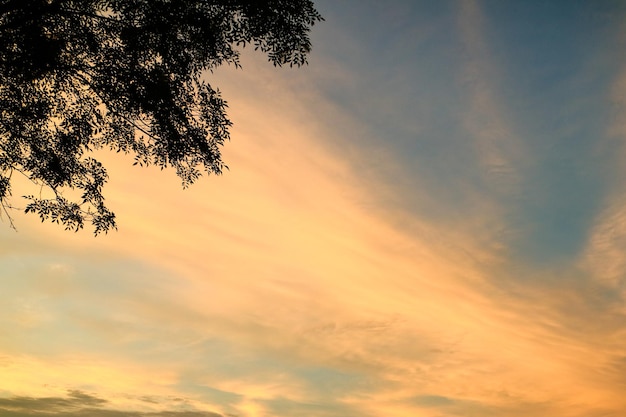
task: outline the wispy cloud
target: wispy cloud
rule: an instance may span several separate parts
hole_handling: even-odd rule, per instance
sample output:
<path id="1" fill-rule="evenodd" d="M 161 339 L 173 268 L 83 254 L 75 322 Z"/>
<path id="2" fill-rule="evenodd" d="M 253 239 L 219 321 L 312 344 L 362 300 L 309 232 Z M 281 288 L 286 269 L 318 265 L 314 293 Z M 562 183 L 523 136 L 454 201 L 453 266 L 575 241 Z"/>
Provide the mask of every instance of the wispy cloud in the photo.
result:
<path id="1" fill-rule="evenodd" d="M 612 87 L 609 98 L 614 116 L 612 124 L 608 128 L 608 136 L 616 142 L 615 148 L 616 152 L 613 160 L 615 168 L 612 173 L 614 180 L 608 196 L 604 202 L 603 209 L 596 218 L 594 227 L 591 231 L 584 258 L 585 266 L 590 273 L 597 279 L 614 288 L 624 291 L 624 277 L 626 273 L 626 257 L 623 252 L 626 245 L 626 190 L 622 180 L 626 172 L 626 167 L 623 162 L 626 155 L 626 86 L 626 71 L 623 70 L 616 79 Z"/>
<path id="2" fill-rule="evenodd" d="M 482 229 L 491 229 L 489 239 L 492 244 L 504 250 L 519 233 L 512 221 L 514 210 L 524 191 L 524 171 L 529 161 L 529 156 L 513 124 L 513 118 L 507 110 L 507 104 L 498 92 L 503 79 L 486 37 L 487 21 L 481 9 L 481 3 L 473 0 L 461 1 L 458 11 L 458 21 L 463 64 L 459 74 L 462 97 L 465 102 L 465 109 L 461 115 L 464 132 L 473 145 L 467 158 L 468 168 L 466 177 L 458 180 L 466 182 L 467 202 L 474 215 L 489 222 Z"/>

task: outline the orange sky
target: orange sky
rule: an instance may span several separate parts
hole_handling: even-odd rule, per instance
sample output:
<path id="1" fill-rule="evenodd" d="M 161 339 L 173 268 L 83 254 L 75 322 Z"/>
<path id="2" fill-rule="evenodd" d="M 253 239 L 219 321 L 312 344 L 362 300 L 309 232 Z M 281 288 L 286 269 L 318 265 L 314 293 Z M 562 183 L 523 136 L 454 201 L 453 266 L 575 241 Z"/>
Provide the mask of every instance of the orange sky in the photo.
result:
<path id="1" fill-rule="evenodd" d="M 340 24 L 348 8 L 323 1 L 319 7 L 328 20 L 320 26 L 310 67 L 297 70 L 271 68 L 260 56 L 244 55 L 244 71 L 220 70 L 213 76 L 229 103 L 235 125 L 223 155 L 230 168 L 223 176 L 204 178 L 184 192 L 173 172 L 134 168 L 129 160 L 105 153 L 101 158 L 111 175 L 105 191 L 111 208 L 118 214 L 119 231 L 95 238 L 87 231 L 74 234 L 16 212 L 17 233 L 4 226 L 0 246 L 0 267 L 6 287 L 0 295 L 0 409 L 30 417 L 46 399 L 67 398 L 54 415 L 97 408 L 138 416 L 196 411 L 198 416 L 391 416 L 618 416 L 626 409 L 624 372 L 626 349 L 623 181 L 605 180 L 602 198 L 574 253 L 564 255 L 556 248 L 541 250 L 549 262 L 524 245 L 558 241 L 529 210 L 553 204 L 534 181 L 541 171 L 550 184 L 561 164 L 555 162 L 551 172 L 522 121 L 529 116 L 511 99 L 504 57 L 490 35 L 497 29 L 498 7 L 468 0 L 441 12 L 393 1 L 401 12 L 378 19 L 400 19 L 404 13 L 432 13 L 433 26 L 415 41 L 414 48 L 452 48 L 438 31 L 451 27 L 463 52 L 458 58 L 459 109 L 448 109 L 450 136 L 430 137 L 443 128 L 420 112 L 426 107 L 416 97 L 415 116 L 383 136 L 373 121 L 386 110 L 400 114 L 407 108 L 377 95 L 356 96 L 367 77 L 349 57 L 338 59 L 333 50 L 359 43 L 354 23 Z M 617 75 L 607 81 L 608 90 L 580 97 L 579 105 L 603 105 L 614 118 L 599 134 L 597 149 L 614 145 L 623 155 L 624 67 L 607 60 Z M 410 155 L 403 151 L 402 127 L 407 125 L 424 152 Z M 387 63 L 389 72 L 422 68 L 418 59 L 415 65 Z M 625 165 L 615 157 L 610 171 L 621 179 Z M 565 117 L 558 129 L 575 131 L 576 121 Z M 429 83 L 428 74 L 416 73 L 414 83 Z M 452 93 L 434 88 L 423 99 Z M 388 93 L 404 98 L 401 87 Z M 325 87 L 336 85 L 338 99 Z M 378 114 L 368 107 L 379 99 Z M 441 159 L 436 166 L 424 153 Z"/>

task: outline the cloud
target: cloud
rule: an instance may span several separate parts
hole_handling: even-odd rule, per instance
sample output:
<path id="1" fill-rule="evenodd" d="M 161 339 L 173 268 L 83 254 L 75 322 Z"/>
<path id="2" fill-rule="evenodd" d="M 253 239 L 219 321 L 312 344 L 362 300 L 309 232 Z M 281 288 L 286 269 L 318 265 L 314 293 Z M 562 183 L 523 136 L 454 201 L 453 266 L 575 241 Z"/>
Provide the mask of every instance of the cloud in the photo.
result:
<path id="1" fill-rule="evenodd" d="M 612 107 L 613 121 L 607 128 L 608 136 L 615 139 L 616 144 L 611 161 L 614 167 L 612 174 L 611 187 L 602 207 L 595 219 L 582 259 L 582 267 L 592 274 L 595 279 L 622 292 L 622 297 L 626 296 L 626 291 L 624 277 L 626 273 L 626 257 L 623 250 L 626 244 L 626 191 L 622 179 L 626 172 L 626 166 L 623 161 L 626 154 L 626 71 L 623 67 L 611 87 L 609 99 Z M 622 33 L 626 33 L 625 28 Z"/>
<path id="2" fill-rule="evenodd" d="M 502 194 L 509 198 L 520 194 L 521 173 L 519 164 L 527 160 L 522 143 L 515 133 L 511 125 L 511 116 L 506 113 L 506 104 L 498 95 L 498 83 L 501 77 L 485 39 L 485 20 L 479 2 L 472 0 L 462 2 L 459 11 L 459 21 L 461 41 L 464 47 L 463 53 L 465 61 L 461 77 L 469 93 L 469 101 L 463 123 L 468 132 L 473 136 L 476 146 L 476 155 L 482 166 L 483 179 L 494 191 L 496 196 Z"/>
<path id="3" fill-rule="evenodd" d="M 93 407 L 98 407 L 107 403 L 106 400 L 90 395 L 78 390 L 69 390 L 66 397 L 45 397 L 41 398 L 25 397 L 18 396 L 9 398 L 0 398 L 0 407 L 7 409 L 28 410 L 32 412 L 36 412 L 56 410 L 61 411 L 71 411 L 78 408 Z"/>
<path id="4" fill-rule="evenodd" d="M 5 398 L 0 398 L 0 412 L 3 416 L 14 417 L 70 416 L 75 417 L 226 417 L 218 413 L 203 411 L 174 411 L 168 410 L 153 412 L 145 412 L 129 410 L 124 410 L 105 408 L 110 403 L 105 399 L 97 397 L 79 390 L 69 390 L 65 397 L 42 397 L 16 396 Z"/>

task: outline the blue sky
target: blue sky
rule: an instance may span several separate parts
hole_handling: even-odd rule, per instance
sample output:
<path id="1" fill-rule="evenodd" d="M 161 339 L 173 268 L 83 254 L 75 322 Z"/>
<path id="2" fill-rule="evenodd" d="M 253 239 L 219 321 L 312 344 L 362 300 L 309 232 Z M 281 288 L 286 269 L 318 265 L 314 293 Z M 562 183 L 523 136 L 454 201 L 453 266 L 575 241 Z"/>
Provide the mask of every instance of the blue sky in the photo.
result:
<path id="1" fill-rule="evenodd" d="M 462 1 L 316 1 L 325 21 L 313 27 L 310 65 L 301 69 L 273 68 L 261 55 L 244 50 L 241 70 L 223 67 L 207 77 L 226 97 L 235 126 L 223 152 L 230 170 L 220 177 L 207 177 L 185 191 L 173 172 L 133 168 L 131 159 L 105 153 L 100 156 L 110 172 L 107 197 L 118 218 L 120 230 L 94 239 L 89 233 L 73 234 L 16 212 L 17 231 L 0 227 L 0 272 L 4 282 L 0 300 L 0 415 L 32 417 L 45 408 L 51 415 L 165 417 L 366 416 L 523 416 L 602 417 L 623 415 L 626 366 L 626 146 L 626 47 L 625 3 L 617 1 Z"/>

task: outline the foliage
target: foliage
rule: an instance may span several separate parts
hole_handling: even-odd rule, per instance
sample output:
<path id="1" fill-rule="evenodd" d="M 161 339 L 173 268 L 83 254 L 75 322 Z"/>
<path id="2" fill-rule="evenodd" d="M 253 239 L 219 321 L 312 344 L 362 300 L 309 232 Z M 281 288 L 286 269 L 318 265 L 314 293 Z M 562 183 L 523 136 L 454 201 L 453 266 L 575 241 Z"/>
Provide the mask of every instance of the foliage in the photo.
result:
<path id="1" fill-rule="evenodd" d="M 201 78 L 205 72 L 225 63 L 239 67 L 239 47 L 250 45 L 266 54 L 274 65 L 303 66 L 311 46 L 308 34 L 311 26 L 322 19 L 309 0 L 0 0 L 0 201 L 5 212 L 11 192 L 11 177 L 16 173 L 52 190 L 54 197 L 47 200 L 30 194 L 25 211 L 64 225 L 68 229 L 79 230 L 90 220 L 97 234 L 116 227 L 115 216 L 105 205 L 102 188 L 107 179 L 107 170 L 89 154 L 100 147 L 133 154 L 137 164 L 173 167 L 185 187 L 194 182 L 202 172 L 220 174 L 225 167 L 219 149 L 229 137 L 230 122 L 226 114 L 226 104 L 219 91 Z M 63 196 L 66 190 L 78 191 L 81 195 L 77 202 Z"/>

